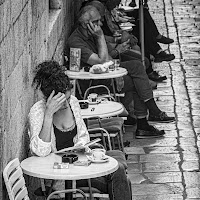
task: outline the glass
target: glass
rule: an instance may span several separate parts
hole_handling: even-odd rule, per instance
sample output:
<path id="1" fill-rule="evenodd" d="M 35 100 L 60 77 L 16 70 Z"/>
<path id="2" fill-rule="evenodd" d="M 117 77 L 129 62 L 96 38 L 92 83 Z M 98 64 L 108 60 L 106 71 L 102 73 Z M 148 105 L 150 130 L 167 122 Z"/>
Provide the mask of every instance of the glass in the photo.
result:
<path id="1" fill-rule="evenodd" d="M 120 59 L 114 59 L 114 66 L 116 70 L 118 70 L 120 65 Z"/>

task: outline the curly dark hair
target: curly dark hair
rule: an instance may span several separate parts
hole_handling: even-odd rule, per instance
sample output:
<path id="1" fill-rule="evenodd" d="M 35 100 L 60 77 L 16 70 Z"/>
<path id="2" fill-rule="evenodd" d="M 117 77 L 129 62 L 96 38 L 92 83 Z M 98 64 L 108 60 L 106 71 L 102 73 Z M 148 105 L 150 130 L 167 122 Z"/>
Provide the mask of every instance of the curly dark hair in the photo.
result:
<path id="1" fill-rule="evenodd" d="M 45 61 L 41 63 L 37 66 L 36 67 L 35 77 L 34 77 L 32 85 L 35 86 L 36 89 L 40 88 L 40 89 L 46 98 L 48 98 L 54 89 L 55 92 L 55 95 L 60 92 L 62 93 L 66 93 L 66 91 L 72 89 L 73 85 L 70 83 L 70 79 L 69 78 L 66 74 L 66 70 L 64 66 L 59 65 L 59 63 L 55 61 L 51 60 L 47 61 Z"/>

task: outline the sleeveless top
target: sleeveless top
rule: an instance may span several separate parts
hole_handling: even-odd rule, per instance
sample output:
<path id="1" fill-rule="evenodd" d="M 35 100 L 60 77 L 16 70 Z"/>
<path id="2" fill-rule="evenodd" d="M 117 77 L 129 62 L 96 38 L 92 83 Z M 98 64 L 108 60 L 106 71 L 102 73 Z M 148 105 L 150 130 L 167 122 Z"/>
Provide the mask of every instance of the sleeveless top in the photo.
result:
<path id="1" fill-rule="evenodd" d="M 59 129 L 53 124 L 54 132 L 56 140 L 56 146 L 57 150 L 60 150 L 65 148 L 74 146 L 73 138 L 74 138 L 77 133 L 77 127 L 75 123 L 66 131 L 62 131 Z"/>

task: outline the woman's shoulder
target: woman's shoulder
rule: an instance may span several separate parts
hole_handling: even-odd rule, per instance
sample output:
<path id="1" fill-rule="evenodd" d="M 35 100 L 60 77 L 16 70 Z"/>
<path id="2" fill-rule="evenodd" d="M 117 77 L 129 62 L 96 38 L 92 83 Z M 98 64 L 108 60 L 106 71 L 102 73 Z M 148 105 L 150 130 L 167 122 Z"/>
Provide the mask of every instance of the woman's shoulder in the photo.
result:
<path id="1" fill-rule="evenodd" d="M 29 115 L 32 114 L 42 112 L 45 110 L 45 104 L 44 100 L 39 100 L 41 101 L 38 101 L 32 106 L 30 110 Z"/>
<path id="2" fill-rule="evenodd" d="M 71 100 L 77 102 L 78 102 L 78 99 L 73 95 L 71 95 Z"/>

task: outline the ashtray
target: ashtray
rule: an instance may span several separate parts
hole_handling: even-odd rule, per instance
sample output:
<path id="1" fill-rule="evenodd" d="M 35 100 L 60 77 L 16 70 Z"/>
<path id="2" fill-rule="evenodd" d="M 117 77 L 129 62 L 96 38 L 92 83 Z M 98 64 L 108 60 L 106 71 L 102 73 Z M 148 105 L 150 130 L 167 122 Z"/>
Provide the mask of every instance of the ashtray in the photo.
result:
<path id="1" fill-rule="evenodd" d="M 75 154 L 67 154 L 62 156 L 62 161 L 63 163 L 67 163 L 71 164 L 78 160 L 78 156 Z"/>
<path id="2" fill-rule="evenodd" d="M 81 101 L 83 102 L 79 102 L 79 104 L 82 110 L 83 109 L 87 109 L 89 105 L 90 104 L 86 101 Z"/>

